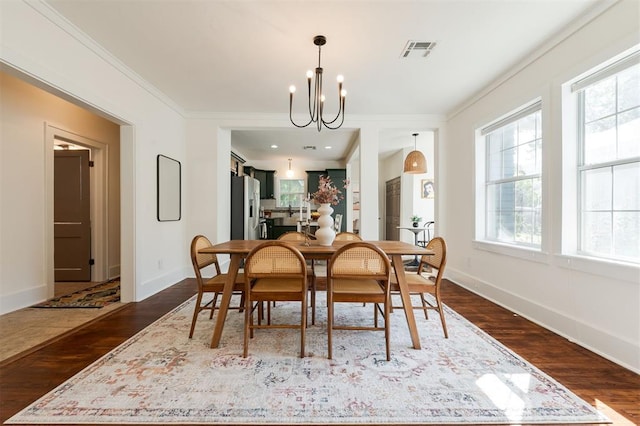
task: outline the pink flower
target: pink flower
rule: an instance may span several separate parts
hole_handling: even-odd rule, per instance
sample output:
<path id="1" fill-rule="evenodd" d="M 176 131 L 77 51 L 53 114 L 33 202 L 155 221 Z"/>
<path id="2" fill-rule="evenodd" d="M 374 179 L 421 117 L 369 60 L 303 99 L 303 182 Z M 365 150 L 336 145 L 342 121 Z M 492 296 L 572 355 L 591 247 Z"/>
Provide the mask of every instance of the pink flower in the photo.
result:
<path id="1" fill-rule="evenodd" d="M 317 204 L 326 204 L 337 205 L 340 201 L 344 199 L 341 191 L 337 189 L 331 180 L 330 177 L 321 175 L 319 178 L 319 182 L 318 189 L 315 193 L 311 194 L 311 199 Z M 348 180 L 345 179 L 343 188 L 346 188 L 348 185 Z"/>

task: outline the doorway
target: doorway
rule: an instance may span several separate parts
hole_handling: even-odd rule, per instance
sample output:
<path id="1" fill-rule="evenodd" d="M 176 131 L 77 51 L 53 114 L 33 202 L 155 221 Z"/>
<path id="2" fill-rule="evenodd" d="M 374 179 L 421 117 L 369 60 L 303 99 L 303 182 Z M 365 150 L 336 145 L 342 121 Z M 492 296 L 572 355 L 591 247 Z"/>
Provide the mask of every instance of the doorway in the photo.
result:
<path id="1" fill-rule="evenodd" d="M 401 189 L 401 177 L 396 177 L 386 182 L 386 192 L 385 215 L 385 239 L 388 240 L 396 241 L 400 240 L 398 225 L 400 226 Z"/>
<path id="2" fill-rule="evenodd" d="M 90 190 L 89 169 L 92 163 L 90 159 L 90 150 L 75 145 L 67 144 L 57 138 L 54 147 L 54 277 L 56 283 L 67 281 L 77 282 L 81 281 L 90 282 L 92 273 L 90 203 Z"/>
<path id="3" fill-rule="evenodd" d="M 108 200 L 107 195 L 108 145 L 58 128 L 54 126 L 48 125 L 45 141 L 47 155 L 51 157 L 46 163 L 51 165 L 52 170 L 47 172 L 47 176 L 53 176 L 47 195 L 48 216 L 50 225 L 47 239 L 50 251 L 47 256 L 50 262 L 48 269 L 48 296 L 53 297 L 56 292 L 55 282 L 86 282 L 88 287 L 92 283 L 105 281 L 110 278 L 108 268 L 109 263 L 108 254 Z M 88 187 L 84 188 L 89 199 L 88 214 L 90 226 L 86 226 L 88 237 L 84 242 L 85 246 L 82 251 L 82 259 L 64 259 L 56 253 L 57 237 L 64 220 L 58 220 L 55 205 L 55 196 L 58 176 L 54 171 L 57 161 L 53 151 L 62 152 L 84 152 L 89 158 L 94 167 L 88 168 Z M 76 239 L 76 243 L 64 242 L 58 249 L 68 250 L 70 244 L 76 246 L 81 239 Z M 85 264 L 85 271 L 80 273 L 75 266 L 69 268 L 70 261 L 74 264 Z M 69 168 L 76 166 L 76 160 L 69 162 L 62 162 Z M 71 220 L 67 222 L 78 222 L 78 220 Z M 72 153 L 70 158 L 76 158 Z"/>

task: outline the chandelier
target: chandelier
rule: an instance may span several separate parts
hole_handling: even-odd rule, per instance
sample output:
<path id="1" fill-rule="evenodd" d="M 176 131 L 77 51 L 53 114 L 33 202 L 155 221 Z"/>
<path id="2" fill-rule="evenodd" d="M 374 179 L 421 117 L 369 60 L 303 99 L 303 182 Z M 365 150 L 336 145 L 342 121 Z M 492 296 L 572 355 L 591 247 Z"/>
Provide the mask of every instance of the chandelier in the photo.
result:
<path id="1" fill-rule="evenodd" d="M 344 79 L 342 75 L 337 76 L 339 100 L 339 108 L 335 118 L 326 121 L 323 115 L 325 97 L 322 91 L 323 87 L 322 79 L 323 69 L 321 66 L 321 47 L 326 43 L 326 39 L 323 35 L 314 36 L 314 45 L 318 46 L 318 65 L 315 69 L 314 90 L 312 95 L 311 89 L 313 74 L 311 70 L 307 71 L 307 79 L 309 103 L 309 110 L 310 120 L 306 124 L 300 125 L 293 121 L 292 114 L 293 97 L 296 90 L 295 86 L 290 86 L 290 120 L 293 125 L 299 128 L 307 127 L 312 123 L 316 123 L 319 132 L 323 126 L 329 129 L 334 130 L 342 126 L 344 119 L 344 115 L 346 91 L 342 87 Z M 339 120 L 339 124 L 334 124 Z"/>
<path id="2" fill-rule="evenodd" d="M 405 159 L 404 164 L 404 173 L 413 174 L 421 174 L 427 172 L 427 167 L 426 160 L 422 152 L 418 151 L 416 147 L 416 139 L 419 133 L 413 133 L 412 135 L 414 138 L 414 150 L 409 153 Z"/>

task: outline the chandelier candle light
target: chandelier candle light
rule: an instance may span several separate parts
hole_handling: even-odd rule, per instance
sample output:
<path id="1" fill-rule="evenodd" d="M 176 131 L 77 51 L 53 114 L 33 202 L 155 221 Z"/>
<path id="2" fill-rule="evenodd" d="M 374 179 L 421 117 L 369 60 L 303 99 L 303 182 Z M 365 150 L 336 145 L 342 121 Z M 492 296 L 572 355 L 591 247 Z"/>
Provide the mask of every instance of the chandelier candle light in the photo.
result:
<path id="1" fill-rule="evenodd" d="M 344 117 L 346 90 L 342 88 L 344 79 L 342 75 L 337 75 L 339 102 L 339 110 L 335 117 L 329 121 L 325 120 L 323 114 L 325 97 L 322 91 L 323 87 L 322 79 L 323 69 L 321 66 L 321 47 L 326 43 L 326 39 L 323 35 L 314 36 L 314 45 L 318 46 L 318 65 L 315 69 L 314 91 L 312 97 L 311 86 L 311 82 L 314 75 L 311 70 L 307 71 L 307 79 L 309 102 L 309 110 L 310 120 L 306 124 L 300 125 L 294 122 L 292 115 L 293 96 L 296 91 L 296 86 L 290 86 L 290 120 L 293 125 L 300 128 L 307 127 L 312 123 L 316 123 L 318 132 L 324 127 L 333 130 L 340 128 L 344 121 Z M 339 118 L 340 122 L 334 125 Z"/>

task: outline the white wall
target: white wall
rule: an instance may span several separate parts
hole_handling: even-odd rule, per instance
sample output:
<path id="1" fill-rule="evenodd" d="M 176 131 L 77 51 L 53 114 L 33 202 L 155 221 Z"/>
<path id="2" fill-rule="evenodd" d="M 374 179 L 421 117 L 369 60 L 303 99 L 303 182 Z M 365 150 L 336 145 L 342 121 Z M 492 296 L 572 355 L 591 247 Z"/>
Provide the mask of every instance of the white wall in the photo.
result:
<path id="1" fill-rule="evenodd" d="M 113 61 L 109 54 L 68 24 L 45 4 L 37 2 L 3 1 L 0 5 L 0 26 L 2 30 L 0 41 L 0 62 L 5 66 L 18 71 L 50 91 L 127 126 L 121 136 L 122 248 L 121 272 L 124 296 L 141 300 L 184 277 L 188 269 L 185 221 L 159 223 L 156 219 L 156 155 L 161 153 L 184 162 L 185 158 L 185 136 L 184 121 L 177 109 L 124 67 Z M 46 264 L 41 247 L 44 242 L 44 218 L 42 208 L 38 206 L 43 195 L 46 176 L 37 173 L 44 168 L 41 152 L 23 158 L 22 169 L 37 172 L 27 177 L 30 187 L 29 194 L 16 204 L 6 205 L 5 200 L 14 199 L 6 186 L 2 185 L 2 212 L 0 218 L 0 235 L 2 242 L 0 253 L 0 294 L 4 311 L 41 301 L 41 289 L 47 285 L 47 274 L 42 265 Z M 28 211 L 35 226 L 25 228 L 21 238 L 14 238 L 10 230 L 15 224 L 10 220 L 17 211 Z M 0 160 L 3 181 L 25 178 L 12 163 L 16 161 L 3 153 Z M 16 271 L 29 271 L 29 279 L 15 284 Z M 2 152 L 12 142 L 2 138 Z M 32 256 L 16 257 L 12 253 L 32 253 Z"/>
<path id="2" fill-rule="evenodd" d="M 500 84 L 495 86 L 449 120 L 439 161 L 445 184 L 439 186 L 439 192 L 448 194 L 440 210 L 447 213 L 447 225 L 440 229 L 448 244 L 448 277 L 468 288 L 511 309 L 560 334 L 637 372 L 640 368 L 640 277 L 638 268 L 627 268 L 610 264 L 604 265 L 561 255 L 561 220 L 560 207 L 562 203 L 561 176 L 561 84 L 639 42 L 639 2 L 632 0 L 618 2 L 604 13 L 566 37 L 555 46 Z M 532 254 L 523 251 L 485 250 L 483 245 L 474 243 L 474 132 L 476 128 L 537 97 L 543 97 L 543 182 L 543 208 L 544 240 L 542 253 Z"/>

